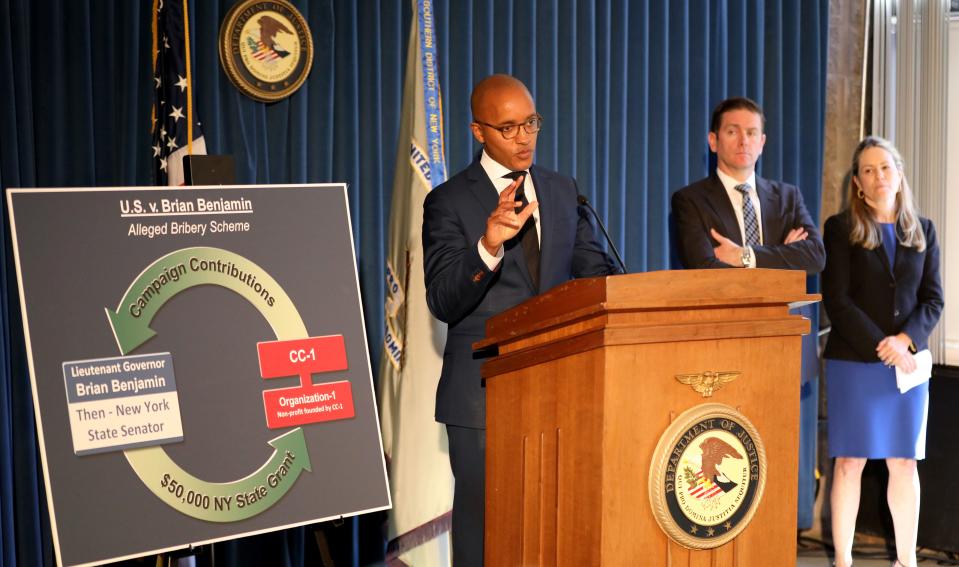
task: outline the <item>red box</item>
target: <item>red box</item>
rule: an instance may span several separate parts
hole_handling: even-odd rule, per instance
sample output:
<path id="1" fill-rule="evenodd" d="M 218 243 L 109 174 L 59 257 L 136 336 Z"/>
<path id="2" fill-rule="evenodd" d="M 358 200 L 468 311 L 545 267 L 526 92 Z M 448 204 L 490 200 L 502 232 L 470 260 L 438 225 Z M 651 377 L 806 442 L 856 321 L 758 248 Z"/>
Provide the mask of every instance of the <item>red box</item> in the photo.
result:
<path id="1" fill-rule="evenodd" d="M 268 429 L 274 429 L 298 426 L 313 423 L 353 418 L 355 414 L 350 381 L 338 381 L 301 387 L 271 389 L 263 391 L 263 396 L 267 425 Z"/>
<path id="2" fill-rule="evenodd" d="M 267 341 L 257 343 L 258 354 L 261 376 L 266 379 L 335 371 L 347 370 L 348 368 L 344 339 L 342 335 L 331 335 L 319 337 L 282 341 Z"/>

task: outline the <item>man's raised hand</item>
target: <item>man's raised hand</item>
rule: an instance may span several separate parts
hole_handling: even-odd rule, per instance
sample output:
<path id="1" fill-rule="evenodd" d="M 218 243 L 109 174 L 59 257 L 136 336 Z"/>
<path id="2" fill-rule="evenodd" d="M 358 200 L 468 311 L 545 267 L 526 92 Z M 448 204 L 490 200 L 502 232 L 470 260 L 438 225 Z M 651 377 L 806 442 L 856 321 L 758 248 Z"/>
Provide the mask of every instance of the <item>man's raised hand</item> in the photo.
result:
<path id="1" fill-rule="evenodd" d="M 516 179 L 504 190 L 500 194 L 497 206 L 491 213 L 486 222 L 486 230 L 482 240 L 483 245 L 490 254 L 495 256 L 504 242 L 515 236 L 538 207 L 538 201 L 531 202 L 519 213 L 515 212 L 516 208 L 522 206 L 522 202 L 516 200 L 516 190 L 522 186 L 525 176 L 521 176 Z"/>

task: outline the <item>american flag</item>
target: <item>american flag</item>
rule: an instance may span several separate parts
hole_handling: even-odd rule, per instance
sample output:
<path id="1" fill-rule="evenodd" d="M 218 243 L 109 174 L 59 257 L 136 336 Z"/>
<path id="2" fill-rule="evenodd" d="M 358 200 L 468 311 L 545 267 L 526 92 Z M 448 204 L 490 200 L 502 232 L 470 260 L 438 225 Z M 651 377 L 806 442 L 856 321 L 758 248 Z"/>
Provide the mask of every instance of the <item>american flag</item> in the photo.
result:
<path id="1" fill-rule="evenodd" d="M 192 78 L 190 68 L 190 54 L 187 0 L 154 0 L 152 21 L 154 100 L 152 116 L 152 147 L 154 162 L 154 178 L 157 185 L 179 186 L 184 184 L 183 159 L 184 155 L 206 155 L 206 148 L 199 121 L 192 103 Z"/>
<path id="2" fill-rule="evenodd" d="M 253 57 L 261 61 L 271 61 L 282 57 L 274 50 L 266 45 L 260 40 L 254 42 L 251 38 L 247 38 L 248 45 L 252 56 Z"/>
<path id="3" fill-rule="evenodd" d="M 689 493 L 699 499 L 709 499 L 722 492 L 722 488 L 703 476 L 702 470 L 695 475 L 696 480 L 695 483 L 689 486 Z"/>

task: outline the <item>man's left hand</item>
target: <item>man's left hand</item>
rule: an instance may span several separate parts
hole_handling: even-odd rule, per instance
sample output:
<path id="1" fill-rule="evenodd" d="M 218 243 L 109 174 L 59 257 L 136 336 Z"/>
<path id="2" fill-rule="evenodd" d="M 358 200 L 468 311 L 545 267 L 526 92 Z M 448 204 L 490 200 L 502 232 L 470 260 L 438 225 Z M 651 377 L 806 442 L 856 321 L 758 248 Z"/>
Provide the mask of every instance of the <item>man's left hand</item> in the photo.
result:
<path id="1" fill-rule="evenodd" d="M 742 247 L 719 233 L 711 227 L 710 232 L 713 239 L 720 243 L 714 249 L 714 254 L 717 259 L 732 266 L 739 267 L 743 267 L 742 258 Z"/>
<path id="2" fill-rule="evenodd" d="M 808 234 L 804 227 L 798 227 L 791 230 L 787 235 L 784 241 L 784 244 L 790 244 L 796 242 L 802 241 L 807 239 Z"/>

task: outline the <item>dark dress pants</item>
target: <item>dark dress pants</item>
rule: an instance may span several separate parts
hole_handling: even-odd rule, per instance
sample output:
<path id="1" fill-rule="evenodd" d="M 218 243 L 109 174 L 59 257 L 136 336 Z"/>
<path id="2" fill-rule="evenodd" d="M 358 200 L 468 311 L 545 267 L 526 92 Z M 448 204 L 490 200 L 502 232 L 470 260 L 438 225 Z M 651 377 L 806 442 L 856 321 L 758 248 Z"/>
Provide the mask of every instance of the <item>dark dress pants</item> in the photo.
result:
<path id="1" fill-rule="evenodd" d="M 451 425 L 447 425 L 450 462 L 455 481 L 452 517 L 452 534 L 453 567 L 483 567 L 485 499 L 485 456 L 486 430 Z"/>

